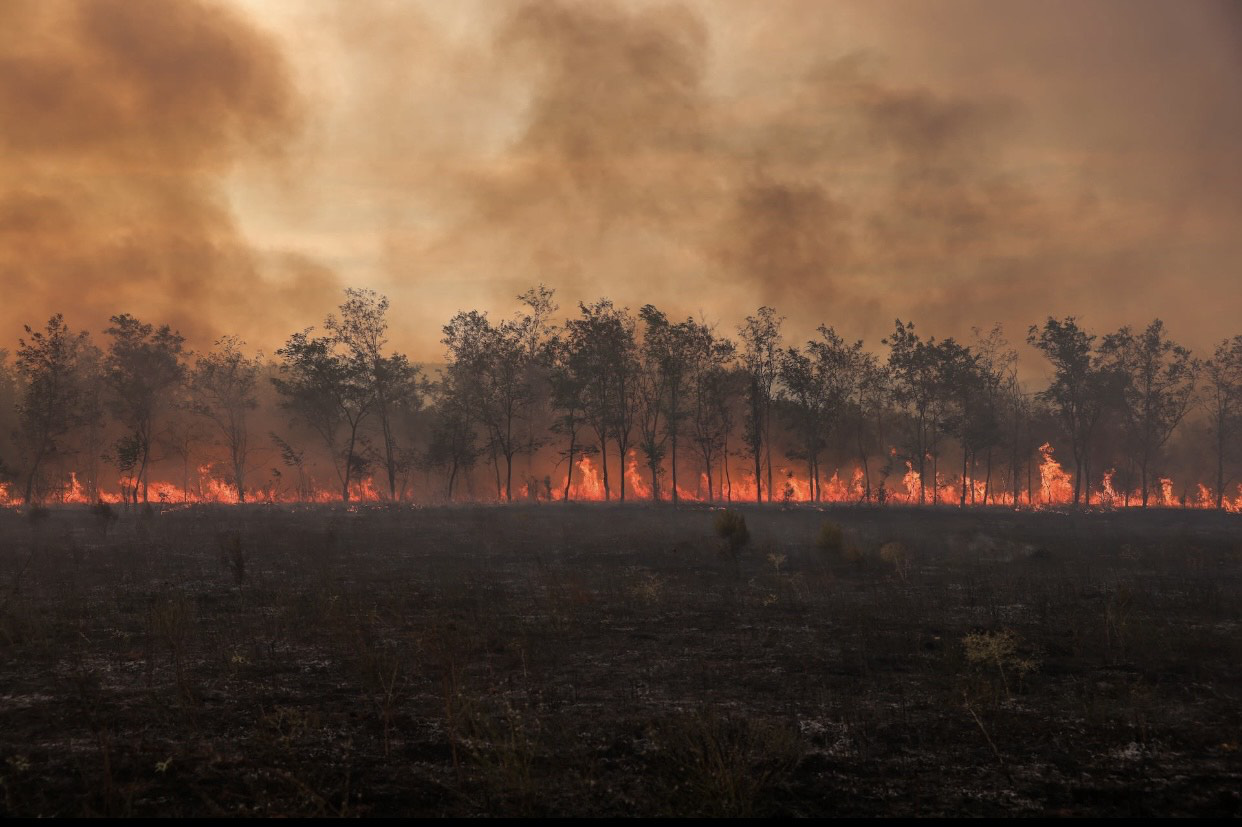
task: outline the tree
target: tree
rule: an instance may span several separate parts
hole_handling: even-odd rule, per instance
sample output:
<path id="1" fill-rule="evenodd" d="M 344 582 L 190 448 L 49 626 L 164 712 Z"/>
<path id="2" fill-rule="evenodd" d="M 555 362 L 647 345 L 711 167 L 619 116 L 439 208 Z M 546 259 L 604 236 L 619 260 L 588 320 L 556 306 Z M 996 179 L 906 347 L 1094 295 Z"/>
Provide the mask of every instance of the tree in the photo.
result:
<path id="1" fill-rule="evenodd" d="M 964 451 L 968 448 L 975 461 L 980 450 L 985 451 L 985 477 L 983 499 L 985 506 L 992 499 L 993 451 L 1003 443 L 1002 415 L 1005 407 L 1004 386 L 1008 376 L 1016 371 L 1017 353 L 1008 347 L 1001 325 L 997 322 L 985 337 L 978 328 L 974 328 L 978 371 L 982 391 L 975 399 L 966 424 Z M 972 503 L 975 491 L 972 485 Z"/>
<path id="2" fill-rule="evenodd" d="M 920 480 L 919 503 L 926 503 L 926 459 L 933 457 L 933 476 L 937 471 L 936 456 L 946 401 L 941 391 L 943 383 L 942 356 L 934 339 L 923 341 L 915 331 L 913 322 L 904 324 L 898 318 L 893 334 L 882 342 L 890 347 L 888 366 L 894 381 L 893 391 L 894 399 L 904 407 L 909 417 L 912 431 L 910 447 L 913 460 L 918 465 Z M 933 481 L 933 503 L 938 499 L 939 481 Z"/>
<path id="3" fill-rule="evenodd" d="M 960 345 L 950 338 L 942 341 L 936 349 L 940 387 L 949 402 L 943 424 L 945 429 L 957 435 L 962 451 L 960 482 L 959 507 L 965 507 L 969 490 L 973 491 L 973 476 L 969 471 L 973 446 L 982 439 L 982 431 L 987 428 L 985 399 L 987 382 L 979 357 L 969 347 Z"/>
<path id="4" fill-rule="evenodd" d="M 569 351 L 567 358 L 581 383 L 583 415 L 594 433 L 601 461 L 605 499 L 611 499 L 611 489 L 607 450 L 608 439 L 612 437 L 620 453 L 621 496 L 624 497 L 625 462 L 635 414 L 634 381 L 637 373 L 634 320 L 626 310 L 617 308 L 609 299 L 602 299 L 592 304 L 579 303 L 580 317 L 565 322 L 564 345 Z"/>
<path id="5" fill-rule="evenodd" d="M 664 426 L 663 417 L 666 412 L 666 399 L 668 376 L 662 365 L 667 361 L 669 324 L 665 315 L 648 304 L 639 313 L 646 326 L 641 352 L 640 370 L 637 376 L 636 389 L 639 430 L 639 447 L 645 456 L 651 479 L 651 496 L 654 502 L 660 500 L 660 478 L 663 473 L 663 462 L 666 455 L 667 430 Z"/>
<path id="6" fill-rule="evenodd" d="M 1075 467 L 1073 503 L 1078 506 L 1085 495 L 1086 503 L 1090 504 L 1090 460 L 1097 429 L 1108 407 L 1110 398 L 1117 384 L 1116 375 L 1101 366 L 1094 350 L 1096 336 L 1081 329 L 1073 316 L 1060 321 L 1050 316 L 1042 328 L 1031 326 L 1028 332 L 1028 342 L 1041 351 L 1053 366 L 1054 376 L 1050 386 L 1039 394 L 1039 398 L 1051 405 L 1063 430 L 1070 442 Z"/>
<path id="7" fill-rule="evenodd" d="M 831 327 L 822 325 L 818 328 L 819 338 L 808 342 L 807 347 L 818 412 L 816 418 L 820 432 L 820 441 L 825 447 L 832 431 L 840 425 L 842 418 L 850 403 L 854 402 L 858 410 L 855 435 L 861 461 L 866 468 L 866 455 L 863 431 L 865 420 L 863 413 L 866 395 L 877 389 L 868 384 L 879 380 L 874 358 L 864 352 L 861 339 L 849 344 Z M 814 481 L 814 499 L 820 500 L 818 465 L 816 457 Z"/>
<path id="8" fill-rule="evenodd" d="M 645 325 L 642 353 L 644 373 L 647 377 L 641 396 L 647 397 L 647 403 L 641 407 L 646 413 L 643 417 L 644 450 L 652 472 L 653 498 L 658 499 L 658 471 L 664 453 L 663 446 L 665 439 L 669 443 L 671 455 L 671 496 L 675 506 L 678 502 L 678 446 L 684 422 L 688 414 L 687 402 L 696 368 L 709 354 L 713 339 L 710 328 L 691 319 L 672 324 L 665 314 L 651 305 L 645 305 L 639 314 Z"/>
<path id="9" fill-rule="evenodd" d="M 214 349 L 198 358 L 190 377 L 191 409 L 214 425 L 228 452 L 232 481 L 240 504 L 246 501 L 246 475 L 248 458 L 250 454 L 248 415 L 258 407 L 256 392 L 263 361 L 260 355 L 249 359 L 243 351 L 244 342 L 235 336 L 226 336 L 216 341 Z"/>
<path id="10" fill-rule="evenodd" d="M 728 486 L 727 496 L 731 499 L 731 483 L 728 470 L 728 438 L 733 426 L 733 404 L 739 393 L 738 372 L 730 369 L 735 353 L 735 345 L 727 339 L 720 338 L 704 324 L 707 335 L 697 356 L 692 375 L 691 402 L 692 438 L 700 453 L 707 477 L 707 498 L 715 499 L 715 476 L 713 470 L 716 463 L 720 462 L 723 467 L 722 487 Z"/>
<path id="11" fill-rule="evenodd" d="M 403 353 L 386 353 L 388 324 L 386 316 L 389 305 L 388 299 L 373 290 L 346 288 L 346 301 L 339 306 L 340 316 L 328 315 L 324 326 L 340 346 L 344 347 L 359 373 L 365 375 L 373 401 L 373 409 L 379 428 L 389 496 L 391 500 L 397 499 L 397 478 L 404 464 L 396 435 L 396 423 L 400 414 L 421 404 L 418 393 L 420 369 L 411 363 Z"/>
<path id="12" fill-rule="evenodd" d="M 555 334 L 545 343 L 541 358 L 546 367 L 551 395 L 551 404 L 555 414 L 549 429 L 568 440 L 567 447 L 558 453 L 568 466 L 563 496 L 564 502 L 571 499 L 573 475 L 577 457 L 595 455 L 598 451 L 597 446 L 585 445 L 580 440 L 580 432 L 587 424 L 587 392 L 591 379 L 581 354 L 573 349 L 568 338 L 561 334 Z"/>
<path id="13" fill-rule="evenodd" d="M 171 391 L 183 381 L 186 372 L 184 338 L 167 324 L 159 327 L 143 323 L 131 315 L 123 314 L 110 317 L 111 325 L 104 330 L 112 339 L 104 366 L 106 379 L 111 391 L 113 410 L 130 433 L 117 446 L 118 454 L 128 459 L 133 456 L 134 501 L 140 486 L 143 502 L 148 502 L 151 449 L 157 421 L 172 400 Z"/>
<path id="14" fill-rule="evenodd" d="M 471 394 L 468 389 L 458 385 L 460 375 L 448 373 L 434 386 L 435 404 L 431 438 L 423 460 L 428 467 L 444 469 L 447 473 L 446 501 L 453 501 L 455 484 L 459 473 L 470 470 L 476 463 L 480 452 L 478 447 L 475 420 L 471 410 Z"/>
<path id="15" fill-rule="evenodd" d="M 1148 507 L 1150 485 L 1149 470 L 1158 453 L 1192 405 L 1199 365 L 1188 350 L 1172 341 L 1165 335 L 1163 323 L 1157 318 L 1142 333 L 1135 333 L 1127 326 L 1104 338 L 1101 347 L 1103 361 L 1117 381 L 1126 438 L 1132 456 L 1137 460 L 1140 478 L 1142 507 Z"/>
<path id="16" fill-rule="evenodd" d="M 888 374 L 875 355 L 863 350 L 863 341 L 859 340 L 845 348 L 841 357 L 849 367 L 845 370 L 846 384 L 846 414 L 853 422 L 854 449 L 863 472 L 863 499 L 870 502 L 874 494 L 869 456 L 874 451 L 882 450 L 884 435 L 884 417 L 888 407 L 889 389 Z"/>
<path id="17" fill-rule="evenodd" d="M 1215 507 L 1221 510 L 1224 506 L 1224 494 L 1226 486 L 1225 466 L 1230 452 L 1235 446 L 1235 435 L 1242 409 L 1242 336 L 1236 336 L 1231 339 L 1224 340 L 1217 346 L 1213 355 L 1204 365 L 1205 385 L 1203 399 L 1209 417 L 1215 451 L 1216 467 Z"/>
<path id="18" fill-rule="evenodd" d="M 275 352 L 281 359 L 279 374 L 271 379 L 282 399 L 280 405 L 290 413 L 292 419 L 308 427 L 320 437 L 328 451 L 341 486 L 342 502 L 350 499 L 350 487 L 365 466 L 363 458 L 359 455 L 361 427 L 373 411 L 376 401 L 373 378 L 368 365 L 348 352 L 342 352 L 335 336 L 314 336 L 312 327 L 290 336 L 284 346 Z"/>
<path id="19" fill-rule="evenodd" d="M 768 502 L 772 502 L 771 411 L 775 385 L 779 374 L 781 355 L 781 327 L 784 317 L 778 317 L 773 308 L 764 306 L 753 316 L 748 316 L 738 330 L 742 342 L 741 365 L 748 379 L 745 439 L 754 463 L 756 503 L 762 501 L 761 490 L 762 465 L 766 457 Z"/>
<path id="20" fill-rule="evenodd" d="M 22 393 L 17 405 L 19 432 L 27 453 L 24 501 L 28 504 L 33 502 L 36 482 L 46 461 L 56 456 L 62 448 L 62 440 L 82 419 L 83 386 L 79 366 L 80 355 L 90 345 L 86 332 L 74 333 L 65 325 L 62 314 L 55 314 L 48 322 L 44 330 L 35 332 L 29 325 L 24 327 L 28 338 L 19 339 L 15 365 L 17 374 L 22 384 Z"/>
<path id="21" fill-rule="evenodd" d="M 787 455 L 792 459 L 802 459 L 806 461 L 812 501 L 819 501 L 819 459 L 826 445 L 825 435 L 829 427 L 830 410 L 833 405 L 825 385 L 819 381 L 811 359 L 795 347 L 790 347 L 782 355 L 780 375 L 784 391 L 780 401 L 784 403 L 796 440 L 796 447 L 789 450 Z"/>

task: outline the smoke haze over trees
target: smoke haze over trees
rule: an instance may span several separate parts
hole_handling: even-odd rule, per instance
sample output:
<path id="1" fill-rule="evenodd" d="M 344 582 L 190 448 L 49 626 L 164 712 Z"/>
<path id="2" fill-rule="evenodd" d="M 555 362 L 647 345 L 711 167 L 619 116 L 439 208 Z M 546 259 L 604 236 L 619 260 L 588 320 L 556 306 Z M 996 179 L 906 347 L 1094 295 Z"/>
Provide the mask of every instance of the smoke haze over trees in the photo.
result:
<path id="1" fill-rule="evenodd" d="M 102 330 L 116 309 L 173 326 L 199 351 L 227 330 L 270 355 L 350 284 L 377 289 L 404 310 L 391 344 L 418 363 L 440 359 L 440 329 L 468 296 L 506 316 L 519 308 L 514 297 L 533 282 L 556 283 L 564 307 L 605 297 L 636 310 L 651 303 L 673 319 L 704 316 L 736 323 L 751 307 L 778 306 L 793 330 L 810 331 L 828 315 L 844 340 L 878 341 L 898 317 L 963 343 L 975 324 L 1001 320 L 1016 342 L 1023 380 L 1042 384 L 1047 374 L 1019 333 L 1036 318 L 1088 317 L 1102 333 L 1158 314 L 1183 344 L 1205 355 L 1228 335 L 1242 296 L 1242 155 L 1238 9 L 1234 3 L 818 2 L 602 2 L 286 4 L 256 0 L 12 0 L 0 11 L 0 285 L 22 300 L 0 305 L 0 330 L 63 314 L 84 329 Z"/>
<path id="2" fill-rule="evenodd" d="M 229 334 L 201 353 L 189 351 L 176 328 L 114 314 L 100 344 L 56 314 L 41 328 L 27 325 L 1 375 L 0 410 L 11 427 L 0 444 L 5 502 L 364 501 L 406 502 L 553 500 L 814 502 L 1034 506 L 1046 505 L 1242 507 L 1242 361 L 1236 336 L 1203 357 L 1176 343 L 1160 320 L 1099 335 L 1071 316 L 1028 326 L 1027 337 L 1048 364 L 1053 379 L 1041 388 L 1018 381 L 1017 356 L 999 325 L 965 343 L 936 337 L 901 319 L 875 351 L 823 324 L 803 344 L 772 306 L 747 315 L 731 337 L 717 320 L 674 319 L 651 303 L 634 312 L 605 298 L 562 311 L 551 288 L 541 285 L 519 295 L 521 310 L 506 319 L 478 309 L 460 311 L 443 325 L 443 361 L 418 365 L 388 343 L 395 316 L 385 295 L 351 288 L 321 326 L 295 330 L 269 359 Z"/>

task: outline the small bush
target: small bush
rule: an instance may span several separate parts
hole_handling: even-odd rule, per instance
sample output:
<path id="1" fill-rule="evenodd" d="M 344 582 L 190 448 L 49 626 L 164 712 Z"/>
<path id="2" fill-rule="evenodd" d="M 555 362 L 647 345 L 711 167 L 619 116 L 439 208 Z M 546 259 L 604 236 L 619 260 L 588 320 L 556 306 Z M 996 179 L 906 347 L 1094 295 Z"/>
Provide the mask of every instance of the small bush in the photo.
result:
<path id="1" fill-rule="evenodd" d="M 236 585 L 240 586 L 244 584 L 246 577 L 246 556 L 241 539 L 240 534 L 234 533 L 221 538 L 220 544 L 221 550 L 221 563 L 231 574 Z"/>
<path id="2" fill-rule="evenodd" d="M 1019 641 L 1012 631 L 1007 629 L 996 632 L 976 632 L 969 634 L 962 639 L 967 661 L 974 666 L 983 669 L 995 666 L 1006 697 L 1011 695 L 1010 675 L 1016 675 L 1020 685 L 1025 676 L 1038 669 L 1038 662 L 1033 658 L 1021 656 L 1019 652 Z"/>
<path id="3" fill-rule="evenodd" d="M 715 522 L 715 528 L 717 535 L 726 541 L 730 551 L 736 552 L 746 545 L 751 538 L 743 515 L 735 511 L 727 509 L 718 513 Z"/>
<path id="4" fill-rule="evenodd" d="M 105 536 L 114 523 L 118 520 L 119 516 L 110 504 L 101 500 L 91 507 L 91 512 L 95 519 L 98 528 L 101 534 Z"/>
<path id="5" fill-rule="evenodd" d="M 765 800 L 784 784 L 805 755 L 806 748 L 797 732 L 787 727 L 742 716 L 721 716 L 708 709 L 673 718 L 656 725 L 652 739 L 658 747 L 661 775 L 674 782 L 671 803 L 676 814 L 719 817 L 745 817 L 765 814 Z"/>
<path id="6" fill-rule="evenodd" d="M 910 572 L 911 556 L 905 545 L 897 541 L 890 541 L 883 544 L 879 550 L 879 556 L 882 561 L 893 566 L 895 571 L 903 582 L 907 580 Z"/>
<path id="7" fill-rule="evenodd" d="M 827 553 L 838 554 L 844 550 L 844 533 L 842 527 L 835 522 L 827 521 L 822 524 L 816 541 L 816 547 Z"/>

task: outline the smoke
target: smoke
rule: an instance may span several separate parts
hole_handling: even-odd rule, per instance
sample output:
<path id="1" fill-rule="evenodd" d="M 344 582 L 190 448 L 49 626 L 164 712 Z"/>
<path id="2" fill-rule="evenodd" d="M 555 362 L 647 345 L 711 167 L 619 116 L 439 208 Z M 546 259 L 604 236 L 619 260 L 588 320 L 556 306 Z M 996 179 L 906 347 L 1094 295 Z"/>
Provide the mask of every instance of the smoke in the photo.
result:
<path id="1" fill-rule="evenodd" d="M 355 3 L 320 8 L 237 1 L 61 3 L 6 3 L 0 13 L 0 278 L 22 300 L 6 302 L 0 322 L 10 326 L 63 309 L 86 327 L 118 309 L 168 320 L 201 337 L 233 331 L 268 349 L 333 307 L 338 284 L 376 287 L 392 298 L 395 343 L 420 359 L 437 359 L 440 324 L 462 307 L 508 312 L 517 293 L 540 280 L 558 288 L 562 308 L 604 295 L 635 308 L 650 301 L 675 316 L 700 313 L 727 329 L 760 304 L 776 304 L 796 340 L 824 321 L 875 344 L 898 315 L 937 335 L 968 336 L 970 328 L 1004 321 L 1012 340 L 1046 315 L 1076 314 L 1098 332 L 1161 315 L 1174 337 L 1202 350 L 1236 330 L 1242 217 L 1242 107 L 1239 15 L 1227 4 L 937 3 L 701 2 Z"/>
<path id="2" fill-rule="evenodd" d="M 282 282 L 282 266 L 263 267 L 263 255 L 248 242 L 232 211 L 225 190 L 225 177 L 247 158 L 278 166 L 304 115 L 286 61 L 274 42 L 233 9 L 192 0 L 95 0 L 79 3 L 18 0 L 0 7 L 0 122 L 0 269 L 8 299 L 0 313 L 2 329 L 16 331 L 21 323 L 39 324 L 54 312 L 66 312 L 76 326 L 102 327 L 109 315 L 127 311 L 147 320 L 173 323 L 200 345 L 227 331 L 264 339 L 271 324 L 300 324 L 324 305 L 326 281 L 295 278 L 296 290 Z"/>

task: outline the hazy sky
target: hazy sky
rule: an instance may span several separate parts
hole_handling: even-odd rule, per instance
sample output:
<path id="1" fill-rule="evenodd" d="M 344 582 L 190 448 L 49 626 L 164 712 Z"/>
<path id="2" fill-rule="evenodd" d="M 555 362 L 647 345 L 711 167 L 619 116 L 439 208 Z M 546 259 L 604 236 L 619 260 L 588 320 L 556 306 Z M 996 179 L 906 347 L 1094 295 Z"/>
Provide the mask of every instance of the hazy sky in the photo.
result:
<path id="1" fill-rule="evenodd" d="M 824 321 L 875 346 L 899 315 L 933 335 L 969 336 L 970 328 L 1003 321 L 1013 339 L 1047 315 L 1078 314 L 1097 332 L 1163 317 L 1174 337 L 1203 350 L 1242 326 L 1242 4 L 1199 2 L 783 2 L 591 3 L 120 0 L 0 2 L 0 287 L 0 344 L 62 309 L 73 325 L 98 330 L 110 313 L 125 311 L 178 325 L 199 345 L 233 331 L 270 352 L 291 331 L 320 321 L 346 285 L 375 287 L 393 299 L 394 340 L 418 358 L 436 358 L 441 325 L 459 307 L 510 312 L 514 294 L 541 280 L 557 288 L 562 308 L 603 295 L 635 308 L 650 301 L 674 314 L 702 314 L 728 330 L 760 304 L 775 304 L 798 339 Z"/>

